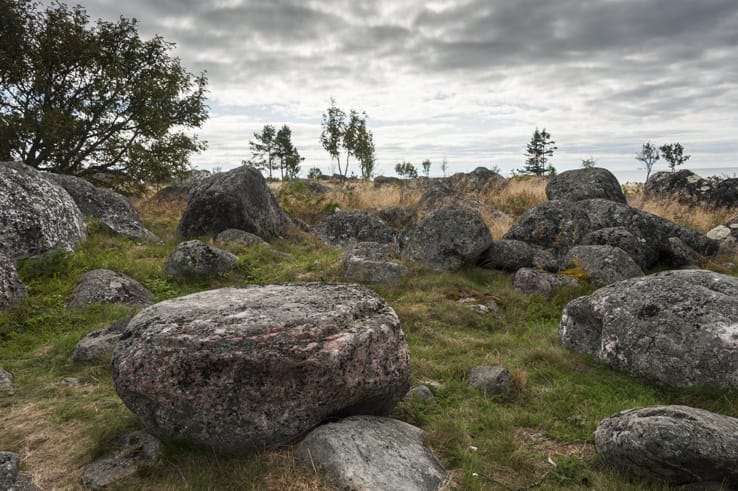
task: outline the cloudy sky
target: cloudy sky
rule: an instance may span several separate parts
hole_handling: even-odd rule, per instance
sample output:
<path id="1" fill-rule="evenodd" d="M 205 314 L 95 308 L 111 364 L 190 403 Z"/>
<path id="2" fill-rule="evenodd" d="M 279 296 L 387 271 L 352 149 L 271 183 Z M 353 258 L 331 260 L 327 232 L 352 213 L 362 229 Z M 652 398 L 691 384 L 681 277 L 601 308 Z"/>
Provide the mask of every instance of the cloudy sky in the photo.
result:
<path id="1" fill-rule="evenodd" d="M 425 158 L 432 160 L 431 174 L 440 175 L 440 160 L 447 158 L 449 173 L 496 165 L 505 173 L 523 166 L 525 146 L 536 127 L 547 128 L 559 147 L 552 162 L 559 171 L 580 167 L 582 159 L 592 157 L 626 181 L 644 178 L 633 155 L 649 140 L 658 144 L 681 142 L 692 157 L 686 167 L 708 174 L 732 175 L 738 171 L 738 6 L 736 0 L 232 0 L 79 0 L 93 18 L 136 17 L 142 36 L 158 34 L 177 44 L 175 52 L 191 72 L 208 71 L 210 118 L 199 134 L 209 142 L 209 149 L 192 160 L 200 168 L 231 168 L 250 156 L 248 141 L 265 124 L 289 124 L 297 147 L 306 158 L 303 167 L 331 171 L 330 159 L 319 143 L 321 116 L 333 96 L 340 108 L 366 111 L 376 144 L 377 174 L 394 175 L 394 164 L 405 159 L 419 166 Z M 655 170 L 666 169 L 660 161 Z"/>

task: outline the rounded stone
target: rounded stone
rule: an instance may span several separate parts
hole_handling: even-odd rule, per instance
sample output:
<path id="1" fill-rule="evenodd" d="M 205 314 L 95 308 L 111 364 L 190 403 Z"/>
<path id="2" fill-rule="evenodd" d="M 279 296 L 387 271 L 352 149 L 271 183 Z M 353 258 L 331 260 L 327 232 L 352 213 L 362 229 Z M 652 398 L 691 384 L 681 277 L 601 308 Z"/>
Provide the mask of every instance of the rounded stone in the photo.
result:
<path id="1" fill-rule="evenodd" d="M 79 307 L 93 303 L 123 303 L 134 306 L 148 305 L 154 302 L 154 295 L 136 280 L 124 274 L 105 269 L 100 269 L 87 272 L 78 280 L 69 303 L 69 307 Z"/>
<path id="2" fill-rule="evenodd" d="M 466 381 L 469 386 L 476 388 L 484 392 L 488 396 L 504 395 L 510 392 L 513 386 L 513 380 L 509 371 L 505 368 L 501 366 L 475 366 L 470 369 Z"/>
<path id="3" fill-rule="evenodd" d="M 212 448 L 219 453 L 242 454 L 290 443 L 328 418 L 356 414 L 387 415 L 409 388 L 409 364 L 408 347 L 397 316 L 385 301 L 366 288 L 356 285 L 306 283 L 230 288 L 202 292 L 159 303 L 144 310 L 132 319 L 117 344 L 112 362 L 116 390 L 125 404 L 140 417 L 147 430 L 159 438 L 182 440 Z"/>

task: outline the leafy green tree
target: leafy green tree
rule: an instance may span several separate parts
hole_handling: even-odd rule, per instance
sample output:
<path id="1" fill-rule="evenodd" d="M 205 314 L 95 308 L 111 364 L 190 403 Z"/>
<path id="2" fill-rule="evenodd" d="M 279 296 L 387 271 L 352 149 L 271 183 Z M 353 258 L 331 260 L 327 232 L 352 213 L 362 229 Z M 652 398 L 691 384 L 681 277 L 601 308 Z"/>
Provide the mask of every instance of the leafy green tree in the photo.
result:
<path id="1" fill-rule="evenodd" d="M 360 164 L 362 178 L 367 179 L 371 178 L 374 172 L 375 160 L 375 148 L 373 140 L 373 134 L 366 129 L 366 115 L 363 116 L 358 125 L 356 133 L 356 139 L 354 153 Z"/>
<path id="2" fill-rule="evenodd" d="M 335 101 L 332 97 L 331 104 L 322 117 L 321 145 L 331 155 L 331 159 L 336 161 L 338 165 L 338 173 L 347 177 L 351 155 L 355 157 L 360 161 L 362 169 L 362 176 L 367 177 L 373 172 L 374 160 L 374 150 L 373 135 L 366 128 L 367 115 L 352 109 L 349 114 L 346 122 L 346 113 L 335 105 Z M 345 165 L 342 167 L 341 158 L 342 149 L 346 152 Z"/>
<path id="3" fill-rule="evenodd" d="M 646 170 L 646 181 L 648 181 L 653 167 L 660 158 L 660 156 L 656 147 L 656 146 L 649 141 L 643 144 L 641 152 L 636 154 L 635 158 L 642 163 L 642 167 Z"/>
<path id="4" fill-rule="evenodd" d="M 410 178 L 417 178 L 418 174 L 417 170 L 414 165 L 406 161 L 398 163 L 395 167 L 395 172 L 400 176 Z"/>
<path id="5" fill-rule="evenodd" d="M 683 165 L 692 156 L 688 155 L 684 155 L 684 147 L 679 143 L 675 143 L 673 144 L 668 144 L 662 145 L 659 149 L 663 157 L 668 163 L 670 169 L 673 173 L 678 165 Z"/>
<path id="6" fill-rule="evenodd" d="M 555 170 L 549 161 L 557 147 L 546 129 L 540 130 L 537 127 L 530 141 L 527 146 L 525 156 L 527 157 L 524 168 L 518 170 L 519 173 L 540 176 L 547 174 L 555 174 Z"/>
<path id="7" fill-rule="evenodd" d="M 321 143 L 323 147 L 330 155 L 332 160 L 336 160 L 339 174 L 343 175 L 341 168 L 341 161 L 340 157 L 343 138 L 346 126 L 345 119 L 345 113 L 335 105 L 335 100 L 331 97 L 330 105 L 326 113 L 323 114 L 322 121 Z"/>
<path id="8" fill-rule="evenodd" d="M 592 158 L 594 157 L 590 157 L 587 159 L 583 159 L 582 162 L 582 167 L 587 169 L 596 167 L 597 163 L 596 159 Z"/>
<path id="9" fill-rule="evenodd" d="M 274 141 L 275 145 L 274 155 L 279 159 L 280 175 L 282 180 L 287 179 L 294 178 L 298 176 L 300 169 L 299 163 L 304 160 L 292 143 L 291 138 L 291 129 L 285 124 L 277 133 Z"/>
<path id="10" fill-rule="evenodd" d="M 313 167 L 315 168 L 310 168 L 307 175 L 308 179 L 312 179 L 316 180 L 320 178 L 322 175 L 322 171 L 318 168 Z"/>
<path id="11" fill-rule="evenodd" d="M 174 45 L 157 36 L 143 41 L 138 34 L 135 20 L 121 18 L 116 22 L 98 21 L 90 26 L 89 17 L 84 8 L 55 3 L 43 10 L 38 3 L 25 0 L 1 0 L 0 5 L 0 159 L 13 159 L 41 169 L 93 178 L 102 174 L 116 177 L 123 184 L 162 181 L 189 168 L 189 155 L 205 148 L 205 143 L 184 132 L 188 129 L 200 127 L 207 118 L 206 93 L 206 77 L 190 74 L 170 52 Z"/>
<path id="12" fill-rule="evenodd" d="M 251 166 L 260 170 L 264 169 L 268 171 L 269 179 L 273 178 L 272 170 L 276 168 L 274 160 L 276 147 L 276 128 L 272 125 L 265 125 L 260 133 L 254 133 L 254 140 L 249 140 L 249 145 L 251 149 L 252 155 L 251 159 L 242 163 Z"/>
<path id="13" fill-rule="evenodd" d="M 429 159 L 425 159 L 422 163 L 423 172 L 426 177 L 429 177 L 430 170 L 431 166 L 432 165 L 430 160 Z"/>

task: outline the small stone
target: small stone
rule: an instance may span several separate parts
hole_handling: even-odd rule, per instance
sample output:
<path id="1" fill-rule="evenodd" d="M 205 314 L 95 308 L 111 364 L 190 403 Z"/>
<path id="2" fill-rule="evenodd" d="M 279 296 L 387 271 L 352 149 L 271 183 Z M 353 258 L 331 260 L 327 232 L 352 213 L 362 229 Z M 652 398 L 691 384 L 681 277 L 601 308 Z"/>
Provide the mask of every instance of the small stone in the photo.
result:
<path id="1" fill-rule="evenodd" d="M 424 385 L 418 385 L 411 388 L 405 396 L 404 399 L 406 401 L 418 401 L 430 403 L 436 405 L 437 401 L 434 394 L 428 386 Z"/>
<path id="2" fill-rule="evenodd" d="M 133 306 L 144 306 L 153 303 L 154 295 L 140 283 L 127 275 L 106 269 L 100 269 L 87 272 L 78 280 L 69 303 L 69 308 L 75 308 L 94 303 L 123 303 Z"/>
<path id="3" fill-rule="evenodd" d="M 161 456 L 161 444 L 156 438 L 142 431 L 136 431 L 121 438 L 116 444 L 119 448 L 116 452 L 89 465 L 83 470 L 82 483 L 85 488 L 93 490 L 100 490 L 105 489 L 113 483 L 136 473 L 141 467 L 155 463 Z"/>
<path id="4" fill-rule="evenodd" d="M 470 370 L 466 380 L 467 384 L 473 387 L 481 390 L 488 396 L 504 395 L 509 393 L 513 386 L 513 380 L 508 370 L 501 366 L 476 366 Z"/>
<path id="5" fill-rule="evenodd" d="M 190 277 L 203 278 L 215 277 L 219 274 L 233 270 L 237 265 L 238 257 L 231 253 L 217 248 L 211 247 L 199 240 L 190 240 L 179 244 L 167 260 L 164 269 L 167 274 L 177 278 L 186 278 Z"/>

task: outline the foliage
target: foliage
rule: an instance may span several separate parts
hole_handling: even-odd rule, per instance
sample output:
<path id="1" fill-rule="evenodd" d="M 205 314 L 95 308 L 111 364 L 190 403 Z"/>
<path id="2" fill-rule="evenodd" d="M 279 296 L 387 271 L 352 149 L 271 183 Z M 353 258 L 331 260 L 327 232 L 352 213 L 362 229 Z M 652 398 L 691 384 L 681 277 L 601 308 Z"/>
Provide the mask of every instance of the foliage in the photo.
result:
<path id="1" fill-rule="evenodd" d="M 319 179 L 322 175 L 322 171 L 318 168 L 313 167 L 309 169 L 307 176 L 308 179 L 312 179 L 315 180 Z"/>
<path id="2" fill-rule="evenodd" d="M 338 164 L 338 173 L 344 177 L 348 175 L 350 156 L 356 157 L 360 162 L 362 177 L 367 178 L 372 176 L 375 160 L 375 148 L 372 134 L 366 127 L 367 113 L 359 114 L 355 109 L 350 110 L 347 123 L 346 118 L 346 113 L 335 105 L 335 101 L 332 97 L 327 113 L 323 113 L 321 125 L 322 129 L 320 141 L 323 147 Z M 345 167 L 342 168 L 341 159 L 342 148 L 345 152 Z"/>
<path id="3" fill-rule="evenodd" d="M 100 180 L 103 174 L 123 184 L 162 182 L 187 169 L 189 155 L 205 148 L 205 143 L 183 130 L 200 127 L 207 118 L 205 74 L 195 76 L 181 66 L 180 60 L 169 55 L 174 45 L 157 36 L 145 41 L 138 36 L 136 19 L 121 18 L 116 22 L 99 20 L 92 26 L 84 8 L 55 3 L 42 10 L 38 3 L 22 0 L 5 0 L 0 5 L 0 151 L 0 160 L 19 160 L 34 167 L 54 172 L 78 175 Z"/>
<path id="4" fill-rule="evenodd" d="M 525 155 L 527 159 L 523 168 L 518 170 L 520 173 L 529 175 L 542 176 L 546 174 L 554 174 L 555 170 L 549 161 L 557 147 L 546 129 L 540 130 L 536 128 L 530 142 L 527 145 Z"/>
<path id="5" fill-rule="evenodd" d="M 640 161 L 644 170 L 646 170 L 646 182 L 650 176 L 653 167 L 660 158 L 658 151 L 655 145 L 648 141 L 642 145 L 641 152 L 635 155 L 636 160 Z"/>
<path id="6" fill-rule="evenodd" d="M 597 160 L 592 157 L 587 158 L 589 159 L 583 159 L 582 162 L 582 167 L 588 169 L 593 168 L 597 166 Z"/>
<path id="7" fill-rule="evenodd" d="M 292 143 L 291 138 L 291 130 L 285 123 L 276 134 L 275 141 L 275 148 L 274 152 L 280 163 L 280 176 L 282 180 L 287 179 L 295 178 L 299 175 L 300 168 L 299 164 L 304 158 L 299 155 L 299 153 Z"/>
<path id="8" fill-rule="evenodd" d="M 260 133 L 253 132 L 254 140 L 249 140 L 249 144 L 252 154 L 251 160 L 241 162 L 245 165 L 248 165 L 260 170 L 264 169 L 268 171 L 269 179 L 273 178 L 272 172 L 275 167 L 274 161 L 275 153 L 275 148 L 276 128 L 272 125 L 265 125 Z"/>
<path id="9" fill-rule="evenodd" d="M 417 178 L 418 174 L 417 170 L 414 165 L 407 161 L 403 161 L 395 165 L 395 172 L 400 176 L 408 178 Z"/>
<path id="10" fill-rule="evenodd" d="M 429 177 L 431 165 L 432 165 L 430 159 L 426 159 L 422 161 L 423 174 L 427 177 Z"/>
<path id="11" fill-rule="evenodd" d="M 684 155 L 684 147 L 679 143 L 674 143 L 672 144 L 668 144 L 662 145 L 659 149 L 663 157 L 668 163 L 670 169 L 673 173 L 678 165 L 683 165 L 692 156 L 688 155 Z"/>

